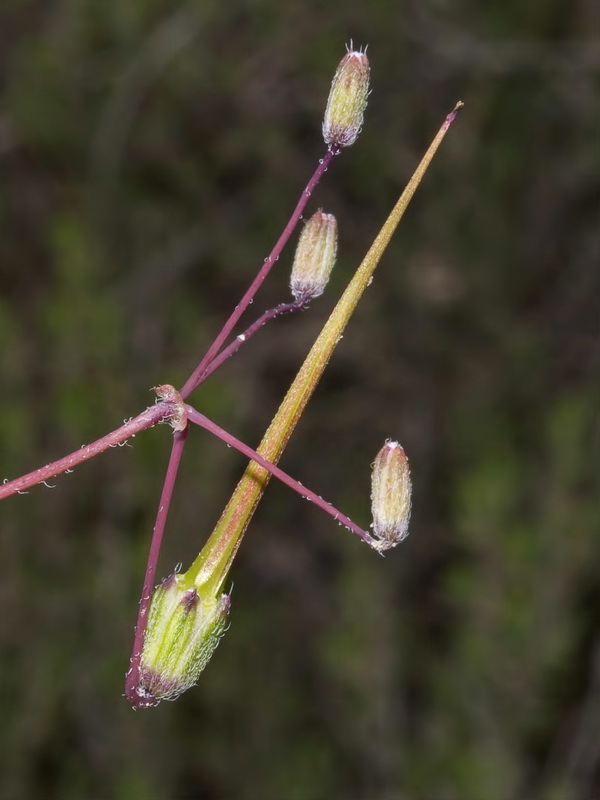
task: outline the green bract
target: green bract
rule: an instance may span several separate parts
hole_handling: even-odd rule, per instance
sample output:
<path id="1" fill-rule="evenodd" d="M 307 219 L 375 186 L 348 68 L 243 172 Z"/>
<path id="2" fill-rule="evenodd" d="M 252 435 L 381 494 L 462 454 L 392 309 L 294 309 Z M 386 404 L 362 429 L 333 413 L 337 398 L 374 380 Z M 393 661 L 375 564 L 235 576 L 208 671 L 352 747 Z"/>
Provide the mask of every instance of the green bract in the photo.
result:
<path id="1" fill-rule="evenodd" d="M 194 588 L 184 588 L 184 576 L 172 574 L 155 591 L 151 606 L 141 659 L 138 695 L 145 705 L 154 705 L 163 699 L 174 699 L 195 683 L 215 650 L 226 627 L 231 596 L 223 594 L 203 596 Z"/>

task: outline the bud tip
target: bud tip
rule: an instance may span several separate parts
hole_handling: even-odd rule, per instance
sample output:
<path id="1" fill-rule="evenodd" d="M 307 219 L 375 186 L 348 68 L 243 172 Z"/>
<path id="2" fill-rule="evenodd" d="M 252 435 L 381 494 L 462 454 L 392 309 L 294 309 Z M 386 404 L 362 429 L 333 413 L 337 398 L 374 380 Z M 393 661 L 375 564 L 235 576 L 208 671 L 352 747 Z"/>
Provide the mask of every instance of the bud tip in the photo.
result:
<path id="1" fill-rule="evenodd" d="M 370 66 L 365 50 L 354 50 L 351 42 L 346 54 L 339 64 L 333 79 L 326 108 L 322 129 L 325 142 L 332 148 L 338 149 L 352 145 L 356 140 L 362 127 L 369 90 Z"/>
<path id="2" fill-rule="evenodd" d="M 295 253 L 290 284 L 292 293 L 298 302 L 303 303 L 313 299 L 321 295 L 325 289 L 335 262 L 337 251 L 337 222 L 335 216 L 318 210 L 306 223 L 301 233 Z"/>
<path id="3" fill-rule="evenodd" d="M 378 540 L 371 546 L 380 551 L 385 550 L 395 546 L 407 536 L 410 517 L 412 489 L 408 461 L 403 448 L 397 441 L 387 440 L 377 455 L 373 464 L 371 501 L 372 499 L 373 531 Z"/>

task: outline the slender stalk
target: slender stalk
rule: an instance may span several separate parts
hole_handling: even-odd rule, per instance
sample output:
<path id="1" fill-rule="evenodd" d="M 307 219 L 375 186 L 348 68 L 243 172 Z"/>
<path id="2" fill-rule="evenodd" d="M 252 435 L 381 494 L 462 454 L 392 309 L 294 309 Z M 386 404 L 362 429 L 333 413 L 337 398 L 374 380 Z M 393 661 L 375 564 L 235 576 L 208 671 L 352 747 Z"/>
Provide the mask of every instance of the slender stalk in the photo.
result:
<path id="1" fill-rule="evenodd" d="M 205 370 L 219 351 L 271 270 L 299 221 L 306 205 L 312 193 L 333 159 L 339 151 L 337 147 L 331 146 L 317 168 L 303 191 L 293 212 L 287 224 L 273 249 L 246 292 L 194 371 L 180 390 L 181 395 L 185 400 L 189 395 L 199 384 Z"/>
<path id="2" fill-rule="evenodd" d="M 150 604 L 154 588 L 156 572 L 159 554 L 175 483 L 189 428 L 179 431 L 174 431 L 172 447 L 156 517 L 139 606 L 133 648 L 128 672 L 126 676 L 125 693 L 128 700 L 133 705 L 139 707 L 143 699 L 138 695 L 140 663 Z"/>
<path id="3" fill-rule="evenodd" d="M 198 380 L 198 386 L 202 383 L 228 359 L 263 326 L 271 320 L 283 314 L 290 313 L 304 308 L 307 304 L 306 300 L 303 299 L 288 303 L 283 303 L 265 312 L 251 325 L 241 334 L 239 335 L 210 362 Z"/>
<path id="4" fill-rule="evenodd" d="M 375 541 L 370 534 L 358 526 L 348 517 L 318 495 L 307 488 L 258 453 L 189 405 L 185 405 L 188 420 L 202 427 L 239 451 L 268 471 L 286 485 L 327 513 L 368 544 L 373 545 Z"/>
<path id="5" fill-rule="evenodd" d="M 333 145 L 319 164 L 304 190 L 285 228 L 272 251 L 229 319 L 181 390 L 181 395 L 184 399 L 209 375 L 239 348 L 245 339 L 252 335 L 271 318 L 267 312 L 243 334 L 244 338 L 237 338 L 222 355 L 214 367 L 208 368 L 274 265 L 300 219 L 307 202 L 322 176 L 339 150 Z M 18 478 L 0 485 L 0 500 L 28 489 L 72 468 L 111 447 L 118 445 L 143 430 L 169 418 L 170 406 L 165 403 L 158 403 L 107 435 L 54 462 Z M 296 303 L 282 304 L 280 310 L 272 309 L 273 317 L 285 312 L 295 310 Z"/>
<path id="6" fill-rule="evenodd" d="M 43 482 L 57 475 L 71 470 L 78 465 L 101 453 L 110 448 L 121 444 L 138 433 L 157 424 L 171 418 L 174 408 L 173 404 L 168 402 L 160 402 L 150 407 L 115 430 L 90 444 L 83 446 L 78 450 L 27 474 L 13 480 L 0 485 L 0 500 L 17 493 L 21 493 L 35 485 Z"/>
<path id="7" fill-rule="evenodd" d="M 315 342 L 256 451 L 273 464 L 277 463 L 340 338 L 356 306 L 407 207 L 462 103 L 459 103 L 447 117 L 407 185 Z M 211 593 L 220 591 L 252 515 L 266 488 L 270 475 L 264 467 L 251 463 L 247 468 L 202 551 L 183 577 L 189 587 L 195 586 Z"/>

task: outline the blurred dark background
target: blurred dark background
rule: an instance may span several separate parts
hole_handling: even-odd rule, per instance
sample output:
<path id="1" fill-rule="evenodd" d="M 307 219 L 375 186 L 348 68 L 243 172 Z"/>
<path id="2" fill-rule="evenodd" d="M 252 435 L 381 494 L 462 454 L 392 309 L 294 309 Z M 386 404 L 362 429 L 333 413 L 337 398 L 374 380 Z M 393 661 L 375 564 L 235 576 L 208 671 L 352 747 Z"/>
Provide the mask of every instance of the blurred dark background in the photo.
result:
<path id="1" fill-rule="evenodd" d="M 282 466 L 366 526 L 369 521 L 369 465 L 386 436 L 401 439 L 411 460 L 415 492 L 411 537 L 383 560 L 287 489 L 271 483 L 234 565 L 231 627 L 196 689 L 151 711 L 133 712 L 121 696 L 144 565 L 169 447 L 169 430 L 163 425 L 51 482 L 0 507 L 0 798 L 80 800 L 595 800 L 600 782 L 600 461 L 599 190 L 600 34 L 594 0 L 545 0 L 291 3 L 137 0 L 2 0 L 0 23 L 1 286 L 0 291 L 0 477 L 15 477 L 95 439 L 153 401 L 148 387 L 164 382 L 182 384 L 273 245 L 324 149 L 319 128 L 331 78 L 347 41 L 369 46 L 373 90 L 362 136 L 331 167 L 307 211 L 322 207 L 340 219 L 340 255 L 328 292 L 309 311 L 266 328 L 194 397 L 199 408 L 255 446 L 328 313 L 449 109 L 461 98 L 466 103 L 393 240 L 282 460 Z M 159 573 L 193 560 L 245 466 L 241 456 L 194 429 L 177 488 Z M 256 313 L 287 298 L 291 245 L 250 310 Z"/>

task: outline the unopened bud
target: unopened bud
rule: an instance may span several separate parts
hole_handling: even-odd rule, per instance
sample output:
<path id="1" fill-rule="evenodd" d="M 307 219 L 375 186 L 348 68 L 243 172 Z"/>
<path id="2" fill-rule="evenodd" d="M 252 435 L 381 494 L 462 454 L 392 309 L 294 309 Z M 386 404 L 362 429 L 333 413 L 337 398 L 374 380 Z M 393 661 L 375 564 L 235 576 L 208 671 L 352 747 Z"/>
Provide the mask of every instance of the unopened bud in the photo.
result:
<path id="1" fill-rule="evenodd" d="M 225 629 L 231 598 L 227 595 L 203 597 L 193 588 L 183 588 L 184 576 L 172 574 L 156 589 L 151 604 L 140 664 L 140 683 L 137 692 L 147 705 L 153 705 L 163 699 L 173 699 L 194 684 L 215 650 Z"/>
<path id="2" fill-rule="evenodd" d="M 322 294 L 328 281 L 335 262 L 337 249 L 337 223 L 335 217 L 330 214 L 326 214 L 319 210 L 309 219 L 301 233 L 295 254 L 291 277 L 291 291 L 297 301 L 307 301 Z"/>
<path id="3" fill-rule="evenodd" d="M 388 440 L 377 455 L 373 465 L 371 498 L 372 502 L 373 530 L 379 541 L 374 544 L 375 549 L 384 550 L 393 547 L 407 536 L 411 505 L 411 482 L 408 461 L 404 451 L 398 442 Z"/>
<path id="4" fill-rule="evenodd" d="M 323 136 L 326 143 L 331 146 L 346 147 L 354 143 L 361 129 L 368 96 L 370 68 L 366 53 L 359 51 L 349 50 L 340 63 L 333 79 L 323 122 Z"/>

